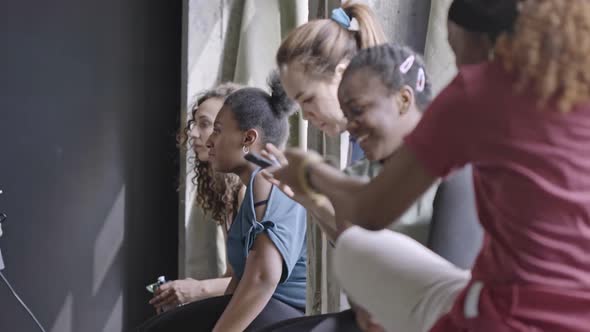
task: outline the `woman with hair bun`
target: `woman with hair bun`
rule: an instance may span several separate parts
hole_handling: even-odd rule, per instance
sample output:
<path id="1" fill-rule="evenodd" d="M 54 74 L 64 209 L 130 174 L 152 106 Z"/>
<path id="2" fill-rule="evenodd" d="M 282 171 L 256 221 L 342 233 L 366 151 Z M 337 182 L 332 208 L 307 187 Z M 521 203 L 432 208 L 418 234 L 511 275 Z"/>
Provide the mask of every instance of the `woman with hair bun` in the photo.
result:
<path id="1" fill-rule="evenodd" d="M 246 187 L 245 196 L 228 230 L 227 247 L 228 262 L 232 269 L 232 276 L 224 295 L 190 303 L 160 315 L 157 319 L 142 327 L 139 331 L 179 331 L 251 331 L 286 319 L 303 316 L 305 308 L 306 284 L 306 210 L 261 176 L 260 168 L 243 158 L 248 153 L 260 153 L 266 144 L 285 146 L 289 133 L 288 117 L 296 111 L 295 105 L 287 96 L 283 90 L 277 74 L 273 73 L 269 79 L 270 94 L 259 88 L 241 88 L 227 97 L 213 124 L 213 132 L 206 143 L 209 162 L 214 172 L 236 175 Z"/>

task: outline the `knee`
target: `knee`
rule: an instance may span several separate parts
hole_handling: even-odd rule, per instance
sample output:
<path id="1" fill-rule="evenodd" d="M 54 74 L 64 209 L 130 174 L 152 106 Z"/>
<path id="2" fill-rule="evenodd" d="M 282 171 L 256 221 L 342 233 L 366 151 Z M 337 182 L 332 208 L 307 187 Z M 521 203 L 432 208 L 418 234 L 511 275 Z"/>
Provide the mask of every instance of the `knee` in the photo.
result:
<path id="1" fill-rule="evenodd" d="M 339 282 L 341 287 L 345 289 L 350 289 L 351 285 L 351 276 L 358 273 L 358 271 L 352 271 L 358 268 L 358 266 L 355 262 L 360 254 L 361 254 L 358 249 L 359 233 L 363 231 L 360 227 L 354 226 L 343 232 L 337 241 L 334 253 L 334 258 L 332 267 Z"/>
<path id="2" fill-rule="evenodd" d="M 351 265 L 349 259 L 347 259 L 347 256 L 343 254 L 341 250 L 336 250 L 334 254 L 333 266 L 332 267 L 334 271 L 336 277 L 341 284 L 342 287 L 344 287 L 343 283 L 343 279 L 345 278 L 341 278 L 341 276 L 345 276 L 350 265 Z"/>
<path id="3" fill-rule="evenodd" d="M 341 234 L 336 244 L 334 255 L 333 268 L 336 276 L 342 288 L 348 291 L 353 291 L 355 286 L 362 286 L 358 279 L 365 280 L 368 274 L 376 274 L 383 273 L 392 258 L 391 254 L 401 251 L 392 246 L 400 243 L 404 243 L 405 236 L 388 230 L 376 231 L 371 231 L 355 226 L 353 226 Z"/>

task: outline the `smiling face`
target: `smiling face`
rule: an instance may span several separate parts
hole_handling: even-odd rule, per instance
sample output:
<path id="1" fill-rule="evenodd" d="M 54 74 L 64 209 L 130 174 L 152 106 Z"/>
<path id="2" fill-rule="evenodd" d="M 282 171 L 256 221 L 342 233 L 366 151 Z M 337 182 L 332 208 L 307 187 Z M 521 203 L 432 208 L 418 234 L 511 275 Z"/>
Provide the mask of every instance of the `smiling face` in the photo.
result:
<path id="1" fill-rule="evenodd" d="M 346 119 L 343 114 L 337 96 L 338 86 L 340 82 L 341 74 L 333 75 L 333 79 L 327 79 L 313 78 L 312 75 L 305 73 L 303 65 L 295 63 L 281 67 L 280 78 L 287 95 L 298 103 L 301 107 L 303 118 L 307 120 L 315 127 L 333 137 L 338 135 L 346 129 Z"/>
<path id="2" fill-rule="evenodd" d="M 209 150 L 206 145 L 207 140 L 213 131 L 213 124 L 218 113 L 223 105 L 223 99 L 219 98 L 209 98 L 199 105 L 193 116 L 193 122 L 190 129 L 189 135 L 192 148 L 198 160 L 202 162 L 208 161 L 209 157 Z"/>
<path id="3" fill-rule="evenodd" d="M 356 138 L 369 160 L 383 160 L 389 157 L 402 143 L 405 136 L 410 133 L 419 121 L 421 114 L 415 105 L 413 90 L 406 86 L 402 87 L 399 92 L 393 93 L 385 86 L 377 75 L 368 69 L 359 69 L 349 75 L 343 80 L 338 92 L 340 103 L 348 121 L 348 129 L 351 135 Z"/>

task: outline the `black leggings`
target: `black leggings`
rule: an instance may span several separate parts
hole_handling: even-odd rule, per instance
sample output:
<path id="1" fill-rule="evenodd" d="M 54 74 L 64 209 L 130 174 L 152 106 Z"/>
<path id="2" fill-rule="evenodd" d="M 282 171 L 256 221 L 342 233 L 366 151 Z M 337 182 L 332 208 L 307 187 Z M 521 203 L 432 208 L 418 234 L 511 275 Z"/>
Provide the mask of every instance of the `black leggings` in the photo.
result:
<path id="1" fill-rule="evenodd" d="M 231 299 L 231 295 L 216 297 L 191 303 L 151 318 L 139 327 L 135 332 L 204 332 L 212 330 Z M 303 316 L 303 312 L 280 301 L 272 298 L 263 310 L 245 331 L 252 331 L 266 327 L 281 321 Z"/>
<path id="2" fill-rule="evenodd" d="M 356 323 L 354 311 L 350 310 L 346 310 L 338 313 L 312 316 L 291 319 L 286 321 L 280 322 L 271 326 L 257 330 L 255 332 L 300 332 L 298 331 L 307 332 L 361 332 Z"/>

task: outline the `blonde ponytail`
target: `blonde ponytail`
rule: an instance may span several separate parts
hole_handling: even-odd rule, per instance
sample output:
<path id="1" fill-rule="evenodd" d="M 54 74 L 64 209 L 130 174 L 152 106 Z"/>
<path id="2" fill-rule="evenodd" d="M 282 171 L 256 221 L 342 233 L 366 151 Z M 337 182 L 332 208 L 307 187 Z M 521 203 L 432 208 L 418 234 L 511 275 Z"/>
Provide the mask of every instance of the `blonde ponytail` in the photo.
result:
<path id="1" fill-rule="evenodd" d="M 293 63 L 302 64 L 305 72 L 323 77 L 329 77 L 334 74 L 337 65 L 343 61 L 350 61 L 360 49 L 375 46 L 386 42 L 385 34 L 379 22 L 369 7 L 363 4 L 353 3 L 348 1 L 341 7 L 351 20 L 355 19 L 358 23 L 358 31 L 354 31 L 343 26 L 334 20 L 330 19 L 317 19 L 300 26 L 289 33 L 280 46 L 276 56 L 277 63 L 280 68 Z"/>
<path id="2" fill-rule="evenodd" d="M 347 13 L 349 17 L 357 20 L 359 26 L 359 30 L 355 35 L 358 48 L 361 49 L 367 48 L 383 44 L 387 42 L 384 32 L 378 20 L 371 9 L 365 5 L 359 4 L 348 1 L 342 5 L 343 10 Z"/>

